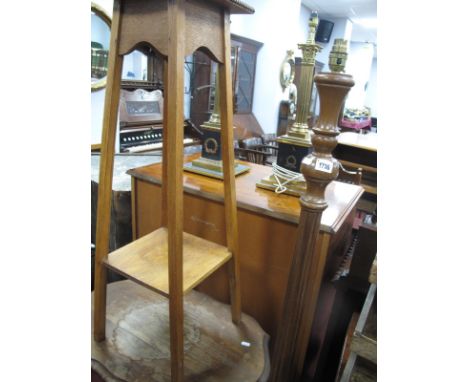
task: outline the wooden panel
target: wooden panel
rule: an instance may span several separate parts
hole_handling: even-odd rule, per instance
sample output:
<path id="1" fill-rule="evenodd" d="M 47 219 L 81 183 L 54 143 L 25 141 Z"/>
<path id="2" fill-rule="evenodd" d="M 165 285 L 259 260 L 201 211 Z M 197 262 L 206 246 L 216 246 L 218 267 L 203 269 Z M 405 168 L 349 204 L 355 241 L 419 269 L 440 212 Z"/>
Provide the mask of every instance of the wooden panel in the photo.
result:
<path id="1" fill-rule="evenodd" d="M 148 182 L 136 181 L 136 189 L 132 189 L 132 193 L 135 193 L 135 207 L 134 212 L 136 215 L 136 234 L 135 239 L 149 233 L 162 226 L 162 218 L 163 210 L 161 209 L 162 191 L 161 187 L 156 187 Z"/>
<path id="2" fill-rule="evenodd" d="M 186 5 L 186 41 L 185 56 L 189 55 L 199 48 L 202 47 L 208 48 L 210 52 L 218 62 L 224 62 L 222 34 L 218 32 L 223 28 L 223 13 L 222 8 L 216 8 L 205 1 L 197 0 L 187 0 Z"/>
<path id="3" fill-rule="evenodd" d="M 168 10 L 167 1 L 130 0 L 124 2 L 123 9 L 124 17 L 122 17 L 121 30 L 121 38 L 119 46 L 119 54 L 123 55 L 134 49 L 136 45 L 142 42 L 146 42 L 150 44 L 160 53 L 166 57 L 168 53 Z"/>
<path id="4" fill-rule="evenodd" d="M 271 167 L 249 163 L 251 170 L 247 173 L 236 177 L 236 184 L 237 204 L 238 208 L 247 210 L 293 223 L 298 223 L 300 210 L 299 197 L 282 194 L 276 194 L 271 191 L 256 188 L 256 183 L 259 179 L 271 175 Z M 323 213 L 320 227 L 322 231 L 334 233 L 338 231 L 346 218 L 350 210 L 362 194 L 363 189 L 359 186 L 334 181 L 327 187 L 325 195 L 329 206 Z M 184 172 L 184 189 L 186 193 L 201 196 L 206 199 L 223 202 L 223 182 L 205 176 Z M 155 164 L 127 171 L 130 175 L 154 184 L 161 185 L 161 165 Z M 196 159 L 200 154 L 196 154 L 183 159 L 187 162 Z"/>
<path id="5" fill-rule="evenodd" d="M 347 280 L 347 284 L 353 289 L 361 292 L 362 293 L 366 293 L 369 287 L 369 272 L 377 252 L 377 227 L 366 223 L 361 223 L 358 233 L 358 239 L 351 264 L 349 274 Z"/>
<path id="6" fill-rule="evenodd" d="M 106 262 L 108 267 L 125 276 L 165 296 L 169 297 L 168 248 L 168 233 L 166 228 L 160 228 L 109 254 Z M 184 232 L 183 237 L 183 278 L 182 282 L 184 295 L 231 258 L 231 254 L 225 247 Z"/>
<path id="7" fill-rule="evenodd" d="M 328 280 L 332 279 L 352 241 L 352 236 L 351 236 L 355 214 L 354 212 L 349 214 L 344 222 L 341 226 L 339 230 L 335 234 L 331 236 L 327 259 L 326 267 L 324 271 L 324 277 Z"/>

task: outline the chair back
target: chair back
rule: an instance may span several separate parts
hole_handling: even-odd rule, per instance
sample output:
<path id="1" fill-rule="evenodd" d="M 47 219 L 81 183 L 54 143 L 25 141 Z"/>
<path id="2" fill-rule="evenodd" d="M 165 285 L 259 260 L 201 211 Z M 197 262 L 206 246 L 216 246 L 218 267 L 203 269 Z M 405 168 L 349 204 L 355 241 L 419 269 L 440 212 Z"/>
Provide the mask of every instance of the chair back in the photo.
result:
<path id="1" fill-rule="evenodd" d="M 256 149 L 256 147 L 263 145 L 263 142 L 261 137 L 249 137 L 251 138 L 247 138 L 240 141 L 239 144 L 241 148 L 250 149 Z"/>
<path id="2" fill-rule="evenodd" d="M 357 167 L 356 171 L 350 171 L 344 168 L 340 162 L 340 167 L 338 177 L 337 176 L 337 181 L 341 181 L 342 182 L 351 184 L 360 185 L 362 181 L 362 169 Z"/>
<path id="3" fill-rule="evenodd" d="M 245 151 L 246 153 L 247 161 L 253 163 L 260 164 L 264 165 L 267 157 L 267 153 L 261 151 L 255 150 L 246 149 Z"/>
<path id="4" fill-rule="evenodd" d="M 234 148 L 236 160 L 237 159 L 247 161 L 253 163 L 260 164 L 264 165 L 268 156 L 268 154 L 262 151 L 242 148 Z"/>
<path id="5" fill-rule="evenodd" d="M 276 141 L 277 135 L 274 133 L 271 133 L 267 134 L 263 134 L 261 137 L 264 145 L 269 145 L 276 146 L 278 145 Z"/>

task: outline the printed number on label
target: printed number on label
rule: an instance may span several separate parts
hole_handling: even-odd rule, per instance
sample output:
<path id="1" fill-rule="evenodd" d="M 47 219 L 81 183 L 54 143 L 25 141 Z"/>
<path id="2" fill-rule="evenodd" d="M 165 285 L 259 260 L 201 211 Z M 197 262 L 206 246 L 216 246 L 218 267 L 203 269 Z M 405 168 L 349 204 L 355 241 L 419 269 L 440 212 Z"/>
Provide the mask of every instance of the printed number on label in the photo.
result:
<path id="1" fill-rule="evenodd" d="M 329 173 L 331 173 L 333 169 L 333 162 L 329 160 L 323 159 L 317 159 L 315 167 L 315 169 L 321 171 Z"/>

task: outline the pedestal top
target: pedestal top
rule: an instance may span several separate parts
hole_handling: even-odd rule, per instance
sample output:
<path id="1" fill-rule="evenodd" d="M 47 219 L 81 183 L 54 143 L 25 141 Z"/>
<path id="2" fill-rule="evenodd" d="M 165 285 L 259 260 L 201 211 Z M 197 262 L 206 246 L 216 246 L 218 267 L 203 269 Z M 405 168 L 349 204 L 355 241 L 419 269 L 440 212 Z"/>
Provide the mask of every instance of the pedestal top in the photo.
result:
<path id="1" fill-rule="evenodd" d="M 219 4 L 223 6 L 223 8 L 227 8 L 229 9 L 231 14 L 253 14 L 256 10 L 248 4 L 242 1 L 238 0 L 209 0 L 209 2 L 215 3 Z"/>
<path id="2" fill-rule="evenodd" d="M 236 191 L 238 208 L 261 214 L 298 225 L 301 207 L 298 197 L 282 194 L 277 194 L 271 191 L 257 188 L 256 183 L 264 177 L 271 175 L 272 171 L 271 167 L 250 163 L 240 162 L 251 167 L 250 171 L 236 177 Z M 359 199 L 363 192 L 363 187 L 334 181 L 327 187 L 325 195 L 329 207 L 322 213 L 321 231 L 332 233 L 337 232 L 348 215 Z M 224 198 L 222 181 L 193 173 L 184 172 L 183 178 L 184 192 L 222 203 Z M 161 185 L 162 173 L 162 164 L 158 163 L 130 170 L 126 173 L 134 177 L 154 184 Z M 185 162 L 191 161 L 200 155 L 199 154 L 184 157 Z"/>

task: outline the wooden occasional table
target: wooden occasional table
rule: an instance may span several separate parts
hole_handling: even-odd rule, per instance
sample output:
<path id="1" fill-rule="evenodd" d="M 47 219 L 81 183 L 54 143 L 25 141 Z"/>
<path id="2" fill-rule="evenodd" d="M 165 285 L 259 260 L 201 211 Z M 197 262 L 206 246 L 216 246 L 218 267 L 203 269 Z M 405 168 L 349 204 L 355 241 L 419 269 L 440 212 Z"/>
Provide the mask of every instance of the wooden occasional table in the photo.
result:
<path id="1" fill-rule="evenodd" d="M 271 168 L 250 163 L 251 171 L 236 177 L 236 186 L 238 213 L 241 292 L 243 312 L 255 318 L 266 332 L 270 335 L 273 347 L 279 323 L 293 253 L 300 210 L 299 198 L 256 188 L 256 182 L 271 173 Z M 310 341 L 317 347 L 313 362 L 326 355 L 321 352 L 327 332 L 329 319 L 332 311 L 335 294 L 331 281 L 349 245 L 356 204 L 363 192 L 362 187 L 333 181 L 327 189 L 326 194 L 329 207 L 323 212 L 319 239 L 315 250 L 327 252 L 327 263 L 322 282 L 318 308 L 315 317 Z M 184 231 L 225 246 L 225 231 L 222 181 L 191 173 L 184 172 Z M 162 164 L 154 164 L 127 171 L 132 178 L 132 223 L 134 240 L 161 227 L 161 190 Z M 229 302 L 228 270 L 223 266 L 196 288 L 217 300 L 225 303 Z M 184 157 L 185 162 L 193 161 L 199 154 Z"/>

